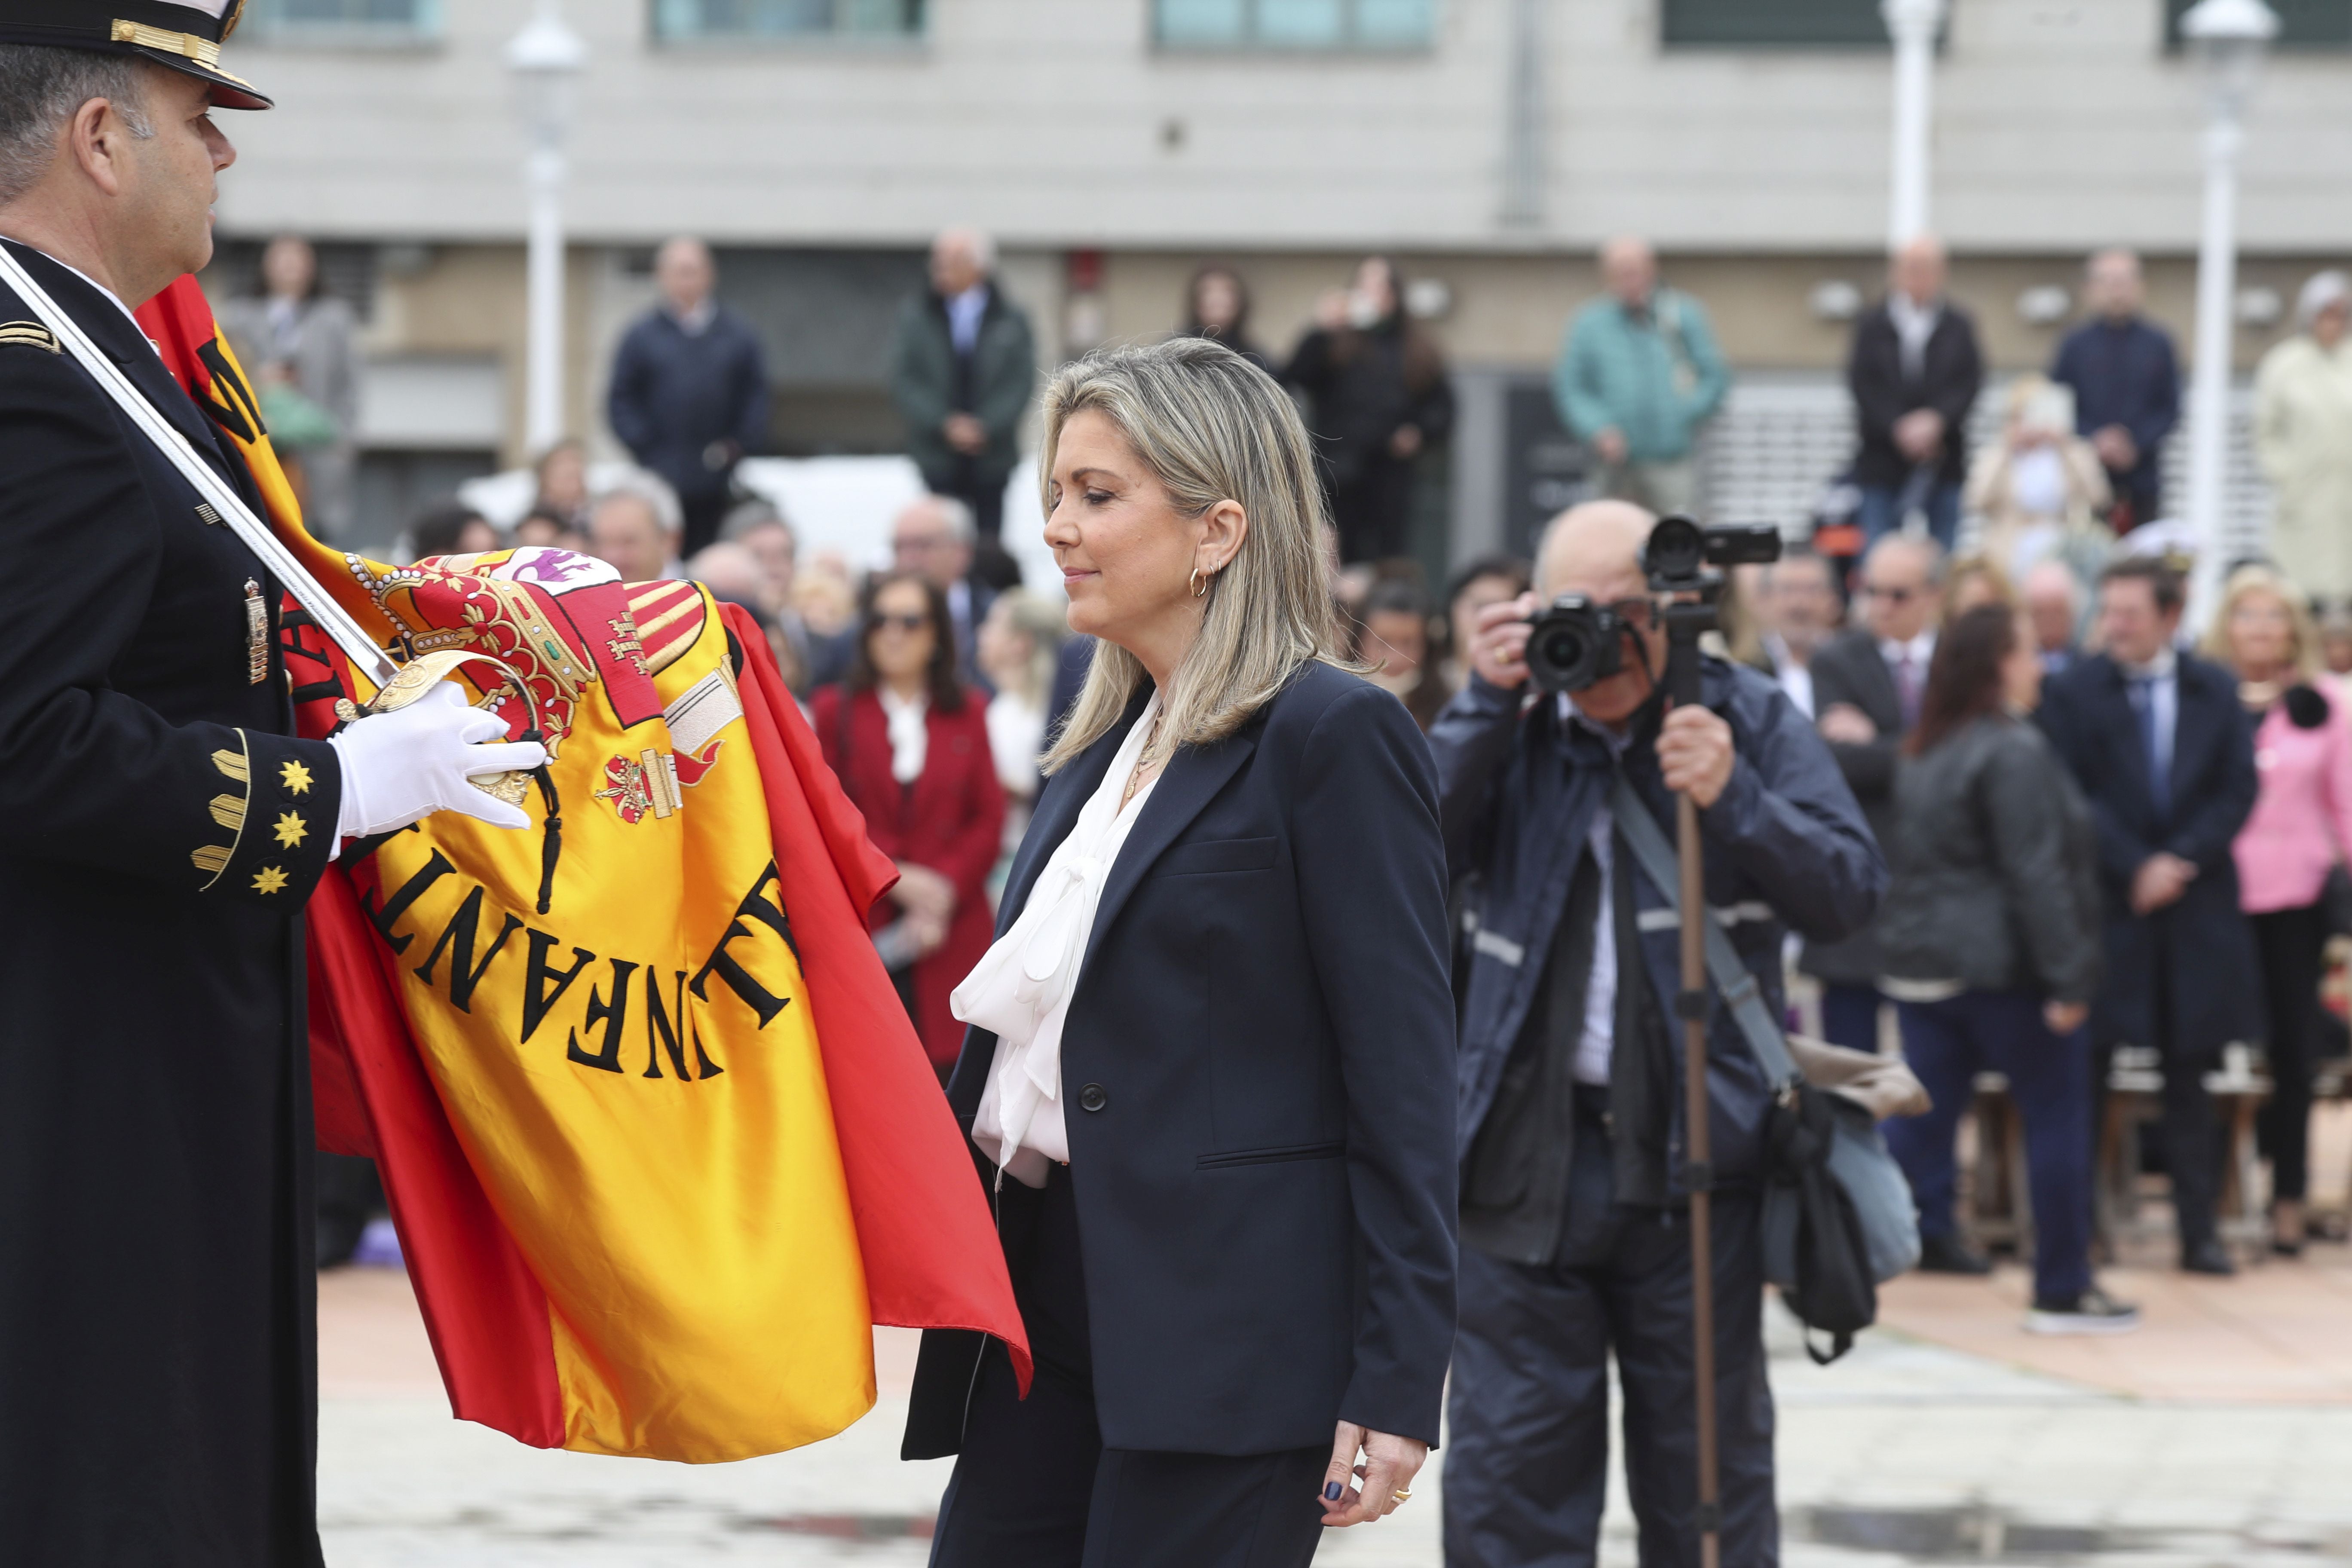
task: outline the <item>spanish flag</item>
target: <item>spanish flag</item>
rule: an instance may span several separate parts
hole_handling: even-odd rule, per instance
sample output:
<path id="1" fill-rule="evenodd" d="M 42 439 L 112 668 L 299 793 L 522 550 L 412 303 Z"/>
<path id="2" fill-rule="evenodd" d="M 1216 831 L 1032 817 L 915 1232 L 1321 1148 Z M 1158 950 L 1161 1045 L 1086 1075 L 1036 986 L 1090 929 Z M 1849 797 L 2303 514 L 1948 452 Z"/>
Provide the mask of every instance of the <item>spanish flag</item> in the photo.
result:
<path id="1" fill-rule="evenodd" d="M 534 829 L 507 833 L 450 813 L 346 849 L 307 908 L 313 1081 L 321 1147 L 376 1158 L 455 1413 L 538 1446 L 703 1462 L 774 1452 L 837 1433 L 874 1403 L 870 1324 L 979 1329 L 1006 1340 L 1026 1383 L 1026 1342 L 970 1156 L 862 920 L 896 876 L 826 768 L 753 622 L 690 583 L 620 584 L 603 564 L 554 551 L 505 551 L 395 567 L 331 551 L 308 536 L 250 391 L 199 287 L 187 277 L 138 312 L 176 377 L 242 451 L 278 535 L 388 649 L 472 653 L 458 671 L 475 702 L 544 736 L 554 761 L 526 803 Z M 341 700 L 372 694 L 289 599 L 283 636 L 303 732 L 324 733 Z"/>

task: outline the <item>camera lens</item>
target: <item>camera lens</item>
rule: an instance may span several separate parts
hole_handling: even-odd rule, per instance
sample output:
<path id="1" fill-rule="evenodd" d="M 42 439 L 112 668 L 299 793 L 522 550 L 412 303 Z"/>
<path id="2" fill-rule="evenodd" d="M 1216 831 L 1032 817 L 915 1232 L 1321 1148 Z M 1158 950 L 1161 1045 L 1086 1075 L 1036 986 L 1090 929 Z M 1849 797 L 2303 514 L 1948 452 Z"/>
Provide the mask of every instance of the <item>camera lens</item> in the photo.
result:
<path id="1" fill-rule="evenodd" d="M 1612 611 L 1580 595 L 1564 595 L 1532 621 L 1526 654 L 1528 672 L 1538 689 L 1553 691 L 1582 690 L 1619 668 L 1622 627 Z"/>
<path id="2" fill-rule="evenodd" d="M 1656 522 L 1643 551 L 1643 566 L 1652 581 L 1669 580 L 1681 581 L 1697 577 L 1706 564 L 1706 542 L 1705 532 L 1690 519 L 1671 514 Z"/>
<path id="3" fill-rule="evenodd" d="M 1585 659 L 1587 644 L 1579 631 L 1565 627 L 1549 628 L 1536 645 L 1534 658 L 1542 668 L 1558 671 L 1574 671 Z"/>

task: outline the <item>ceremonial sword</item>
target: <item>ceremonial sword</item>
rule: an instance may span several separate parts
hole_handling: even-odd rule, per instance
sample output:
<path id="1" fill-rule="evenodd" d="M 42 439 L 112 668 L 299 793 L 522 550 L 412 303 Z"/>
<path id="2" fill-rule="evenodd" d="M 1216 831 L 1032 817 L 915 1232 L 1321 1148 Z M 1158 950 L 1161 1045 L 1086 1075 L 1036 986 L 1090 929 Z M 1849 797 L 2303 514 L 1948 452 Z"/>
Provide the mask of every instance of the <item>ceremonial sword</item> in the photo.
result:
<path id="1" fill-rule="evenodd" d="M 193 446 L 52 300 L 5 246 L 0 244 L 0 279 L 13 289 L 46 326 L 172 463 L 236 537 L 247 546 L 362 674 L 381 689 L 390 685 L 403 668 L 354 620 L 236 492 L 233 487 L 198 456 Z"/>

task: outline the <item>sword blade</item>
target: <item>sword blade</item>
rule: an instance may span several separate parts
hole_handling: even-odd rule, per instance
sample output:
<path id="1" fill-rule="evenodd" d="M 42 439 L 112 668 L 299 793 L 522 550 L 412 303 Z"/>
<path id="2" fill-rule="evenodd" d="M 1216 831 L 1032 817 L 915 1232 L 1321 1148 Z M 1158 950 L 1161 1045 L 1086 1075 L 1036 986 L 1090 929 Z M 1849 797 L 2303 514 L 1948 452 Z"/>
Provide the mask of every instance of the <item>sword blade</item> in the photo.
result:
<path id="1" fill-rule="evenodd" d="M 398 665 L 245 503 L 231 486 L 197 454 L 191 444 L 54 301 L 5 247 L 0 247 L 0 279 L 9 286 L 207 502 L 345 655 L 353 666 L 380 689 L 398 672 Z"/>

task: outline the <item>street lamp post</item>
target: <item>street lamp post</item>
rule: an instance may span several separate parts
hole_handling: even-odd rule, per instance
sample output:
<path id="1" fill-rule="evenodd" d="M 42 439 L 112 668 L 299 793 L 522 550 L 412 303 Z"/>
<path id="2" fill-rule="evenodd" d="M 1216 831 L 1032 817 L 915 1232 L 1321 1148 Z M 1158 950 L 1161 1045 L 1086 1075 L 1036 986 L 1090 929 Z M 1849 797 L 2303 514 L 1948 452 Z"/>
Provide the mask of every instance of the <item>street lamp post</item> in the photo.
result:
<path id="1" fill-rule="evenodd" d="M 2208 91 L 2209 118 L 2203 140 L 2204 186 L 2196 308 L 2194 374 L 2190 408 L 2188 519 L 2197 543 L 2196 601 L 2208 605 L 2223 563 L 2228 399 L 2232 346 L 2238 164 L 2244 110 L 2268 45 L 2280 24 L 2263 0 L 2200 0 L 2181 17 L 2180 31 L 2201 68 Z"/>
<path id="2" fill-rule="evenodd" d="M 1880 10 L 1895 49 L 1888 242 L 1890 253 L 1927 229 L 1929 226 L 1930 134 L 1935 45 L 1948 10 L 1949 0 L 1881 0 Z"/>
<path id="3" fill-rule="evenodd" d="M 566 174 L 565 144 L 571 121 L 575 84 L 587 58 L 584 42 L 561 19 L 556 0 L 539 0 L 532 19 L 507 44 L 506 63 L 518 83 L 522 111 L 531 141 L 525 171 L 529 195 L 527 282 L 528 322 L 526 431 L 528 445 L 541 451 L 564 435 L 563 353 L 564 237 L 562 195 Z"/>

